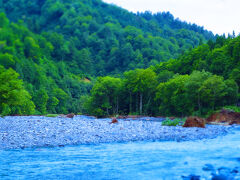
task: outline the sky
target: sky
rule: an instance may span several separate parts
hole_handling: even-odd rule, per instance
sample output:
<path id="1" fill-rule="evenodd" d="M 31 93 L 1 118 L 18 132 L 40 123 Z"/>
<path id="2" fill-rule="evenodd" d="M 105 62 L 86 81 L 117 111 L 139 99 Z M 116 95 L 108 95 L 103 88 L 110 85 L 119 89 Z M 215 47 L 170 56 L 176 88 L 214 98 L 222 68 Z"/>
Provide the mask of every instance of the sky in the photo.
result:
<path id="1" fill-rule="evenodd" d="M 153 12 L 158 12 L 169 11 L 176 19 L 177 17 L 181 20 L 197 24 L 197 25 L 204 26 L 204 28 L 211 31 L 215 34 L 221 35 L 224 33 L 228 34 L 228 33 L 232 34 L 233 30 L 235 31 L 236 35 L 240 33 L 240 0 L 102 0 L 108 3 L 112 3 L 130 11 L 135 12 L 142 12 L 148 10 Z"/>

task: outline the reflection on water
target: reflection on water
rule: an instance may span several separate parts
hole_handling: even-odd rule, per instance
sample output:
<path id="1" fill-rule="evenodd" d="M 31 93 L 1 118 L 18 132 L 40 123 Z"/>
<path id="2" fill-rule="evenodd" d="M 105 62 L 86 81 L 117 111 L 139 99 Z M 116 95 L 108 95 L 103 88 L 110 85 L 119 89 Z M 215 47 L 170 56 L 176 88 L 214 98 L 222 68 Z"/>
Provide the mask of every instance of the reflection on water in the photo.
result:
<path id="1" fill-rule="evenodd" d="M 226 136 L 219 137 L 215 139 L 207 140 L 184 142 L 137 142 L 91 145 L 84 145 L 71 147 L 53 148 L 42 148 L 0 151 L 0 178 L 3 179 L 132 179 L 212 179 L 217 178 L 240 179 L 239 171 L 240 161 L 240 130 L 237 126 L 232 132 Z"/>

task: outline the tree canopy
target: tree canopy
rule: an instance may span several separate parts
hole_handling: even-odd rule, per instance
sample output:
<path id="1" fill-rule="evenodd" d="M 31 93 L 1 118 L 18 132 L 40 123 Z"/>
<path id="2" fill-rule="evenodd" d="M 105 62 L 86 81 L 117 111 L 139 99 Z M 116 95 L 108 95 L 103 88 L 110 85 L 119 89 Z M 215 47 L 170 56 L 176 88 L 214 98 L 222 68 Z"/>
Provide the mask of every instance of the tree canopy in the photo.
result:
<path id="1" fill-rule="evenodd" d="M 35 106 L 33 102 L 31 101 L 31 97 L 29 93 L 24 89 L 22 80 L 18 79 L 19 75 L 12 69 L 7 69 L 7 70 L 2 66 L 0 66 L 0 114 L 5 115 L 14 114 L 25 115 L 29 114 L 33 114 Z"/>
<path id="2" fill-rule="evenodd" d="M 53 46 L 48 48 L 53 60 L 57 62 L 64 61 L 70 67 L 69 70 L 73 73 L 80 73 L 95 76 L 99 76 L 122 73 L 125 71 L 132 70 L 136 68 L 145 68 L 168 60 L 171 58 L 177 58 L 181 53 L 202 43 L 210 39 L 214 39 L 214 34 L 195 24 L 189 24 L 173 17 L 173 15 L 167 12 L 153 14 L 149 12 L 135 14 L 116 6 L 104 3 L 100 0 L 39 0 L 35 1 L 21 0 L 3 0 L 2 9 L 11 20 L 17 22 L 21 19 L 32 32 L 41 33 Z M 25 37 L 24 43 L 27 48 L 26 53 L 27 57 L 36 58 L 42 54 L 37 51 L 38 45 L 35 39 L 30 37 Z M 9 20 L 5 19 L 1 24 L 7 24 Z"/>

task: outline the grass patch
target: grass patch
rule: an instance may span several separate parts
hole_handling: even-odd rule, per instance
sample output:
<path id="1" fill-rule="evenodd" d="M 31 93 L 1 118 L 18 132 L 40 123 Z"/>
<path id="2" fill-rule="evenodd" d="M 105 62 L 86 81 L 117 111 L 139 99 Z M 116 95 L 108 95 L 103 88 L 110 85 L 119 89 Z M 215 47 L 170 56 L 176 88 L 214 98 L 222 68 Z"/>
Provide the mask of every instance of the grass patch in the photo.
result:
<path id="1" fill-rule="evenodd" d="M 162 126 L 181 126 L 185 123 L 186 119 L 187 118 L 176 118 L 172 120 L 169 118 L 165 118 L 167 119 L 162 122 Z"/>
<path id="2" fill-rule="evenodd" d="M 222 108 L 228 110 L 233 111 L 239 113 L 240 113 L 240 107 L 234 106 L 226 106 Z"/>
<path id="3" fill-rule="evenodd" d="M 56 114 L 47 114 L 46 117 L 58 117 L 60 115 Z"/>

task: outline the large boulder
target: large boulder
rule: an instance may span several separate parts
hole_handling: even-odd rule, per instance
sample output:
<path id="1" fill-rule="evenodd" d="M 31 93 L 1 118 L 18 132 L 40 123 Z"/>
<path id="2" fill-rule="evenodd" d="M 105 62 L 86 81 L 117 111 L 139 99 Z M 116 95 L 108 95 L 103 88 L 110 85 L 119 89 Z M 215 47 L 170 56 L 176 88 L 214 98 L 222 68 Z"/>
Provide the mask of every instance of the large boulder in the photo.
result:
<path id="1" fill-rule="evenodd" d="M 207 123 L 214 124 L 224 124 L 229 125 L 236 124 L 240 124 L 240 113 L 234 112 L 230 110 L 228 110 L 222 109 L 220 112 L 212 114 L 211 116 L 207 118 Z"/>
<path id="2" fill-rule="evenodd" d="M 197 117 L 188 117 L 186 121 L 183 126 L 184 127 L 196 127 L 205 128 L 205 120 L 201 118 Z"/>
<path id="3" fill-rule="evenodd" d="M 109 124 L 114 124 L 118 123 L 118 120 L 114 117 L 113 116 L 111 123 Z"/>
<path id="4" fill-rule="evenodd" d="M 71 114 L 67 114 L 66 117 L 69 118 L 73 118 L 75 116 L 72 112 Z"/>

